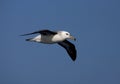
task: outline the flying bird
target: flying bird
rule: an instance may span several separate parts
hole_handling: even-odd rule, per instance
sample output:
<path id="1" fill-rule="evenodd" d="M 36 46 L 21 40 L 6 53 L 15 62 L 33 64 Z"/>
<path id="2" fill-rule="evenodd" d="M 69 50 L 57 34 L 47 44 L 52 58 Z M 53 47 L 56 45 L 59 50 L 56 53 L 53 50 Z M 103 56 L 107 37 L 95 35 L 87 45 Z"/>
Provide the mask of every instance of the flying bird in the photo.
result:
<path id="1" fill-rule="evenodd" d="M 47 44 L 52 44 L 56 43 L 60 45 L 61 46 L 66 49 L 67 52 L 73 61 L 77 60 L 76 59 L 76 54 L 77 52 L 74 44 L 73 44 L 66 39 L 68 39 L 77 40 L 72 36 L 71 36 L 69 32 L 65 31 L 53 31 L 49 30 L 45 29 L 47 30 L 41 30 L 26 34 L 20 36 L 24 36 L 33 34 L 37 34 L 38 32 L 39 35 L 33 38 L 30 38 L 26 39 L 26 41 L 35 42 Z"/>

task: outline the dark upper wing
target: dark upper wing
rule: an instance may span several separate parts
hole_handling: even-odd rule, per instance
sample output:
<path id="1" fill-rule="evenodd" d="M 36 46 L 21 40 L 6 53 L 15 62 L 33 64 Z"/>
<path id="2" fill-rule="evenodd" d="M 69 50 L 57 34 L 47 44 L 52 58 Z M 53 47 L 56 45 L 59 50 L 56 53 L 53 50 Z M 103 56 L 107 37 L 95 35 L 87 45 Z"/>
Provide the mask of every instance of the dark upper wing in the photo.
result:
<path id="1" fill-rule="evenodd" d="M 71 43 L 68 41 L 66 40 L 62 42 L 57 43 L 60 45 L 65 48 L 72 60 L 75 61 L 76 59 L 76 51 L 77 53 L 75 46 Z"/>
<path id="2" fill-rule="evenodd" d="M 20 36 L 24 36 L 34 34 L 39 33 L 43 35 L 54 35 L 58 33 L 53 31 L 47 30 L 40 30 L 38 31 L 37 31 L 30 33 L 22 35 Z"/>

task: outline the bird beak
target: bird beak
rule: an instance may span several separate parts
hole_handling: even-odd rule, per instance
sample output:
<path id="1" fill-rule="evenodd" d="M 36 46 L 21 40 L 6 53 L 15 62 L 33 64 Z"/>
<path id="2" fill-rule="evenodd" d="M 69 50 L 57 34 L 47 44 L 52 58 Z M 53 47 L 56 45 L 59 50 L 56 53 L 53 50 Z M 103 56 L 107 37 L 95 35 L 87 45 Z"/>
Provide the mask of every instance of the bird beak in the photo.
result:
<path id="1" fill-rule="evenodd" d="M 76 38 L 72 36 L 70 36 L 70 39 L 74 40 L 75 42 L 76 40 Z"/>

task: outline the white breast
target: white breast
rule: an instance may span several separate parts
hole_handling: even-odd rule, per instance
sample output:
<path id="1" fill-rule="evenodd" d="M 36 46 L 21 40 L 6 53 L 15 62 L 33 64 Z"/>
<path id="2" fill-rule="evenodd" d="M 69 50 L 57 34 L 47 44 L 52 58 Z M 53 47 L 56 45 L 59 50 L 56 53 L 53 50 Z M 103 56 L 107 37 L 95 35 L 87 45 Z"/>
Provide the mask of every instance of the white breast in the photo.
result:
<path id="1" fill-rule="evenodd" d="M 66 39 L 62 38 L 58 33 L 57 35 L 53 36 L 52 41 L 55 42 L 60 42 Z"/>

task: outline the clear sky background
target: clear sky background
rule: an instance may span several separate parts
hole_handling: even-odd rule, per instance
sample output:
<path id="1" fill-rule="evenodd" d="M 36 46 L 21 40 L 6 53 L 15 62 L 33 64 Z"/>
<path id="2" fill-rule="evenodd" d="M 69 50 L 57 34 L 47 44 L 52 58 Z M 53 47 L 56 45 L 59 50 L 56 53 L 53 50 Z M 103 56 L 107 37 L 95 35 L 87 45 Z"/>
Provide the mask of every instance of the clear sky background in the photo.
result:
<path id="1" fill-rule="evenodd" d="M 0 84 L 120 84 L 120 0 L 0 0 Z M 65 30 L 70 32 L 73 36 L 77 38 L 77 42 L 70 41 L 75 44 L 77 49 L 77 58 L 75 62 L 72 61 L 64 49 L 56 44 L 52 45 L 48 45 L 30 42 L 26 42 L 25 39 L 36 36 L 37 35 L 23 37 L 19 35 L 31 32 L 38 30 L 43 30 L 41 29 L 60 30 Z"/>

